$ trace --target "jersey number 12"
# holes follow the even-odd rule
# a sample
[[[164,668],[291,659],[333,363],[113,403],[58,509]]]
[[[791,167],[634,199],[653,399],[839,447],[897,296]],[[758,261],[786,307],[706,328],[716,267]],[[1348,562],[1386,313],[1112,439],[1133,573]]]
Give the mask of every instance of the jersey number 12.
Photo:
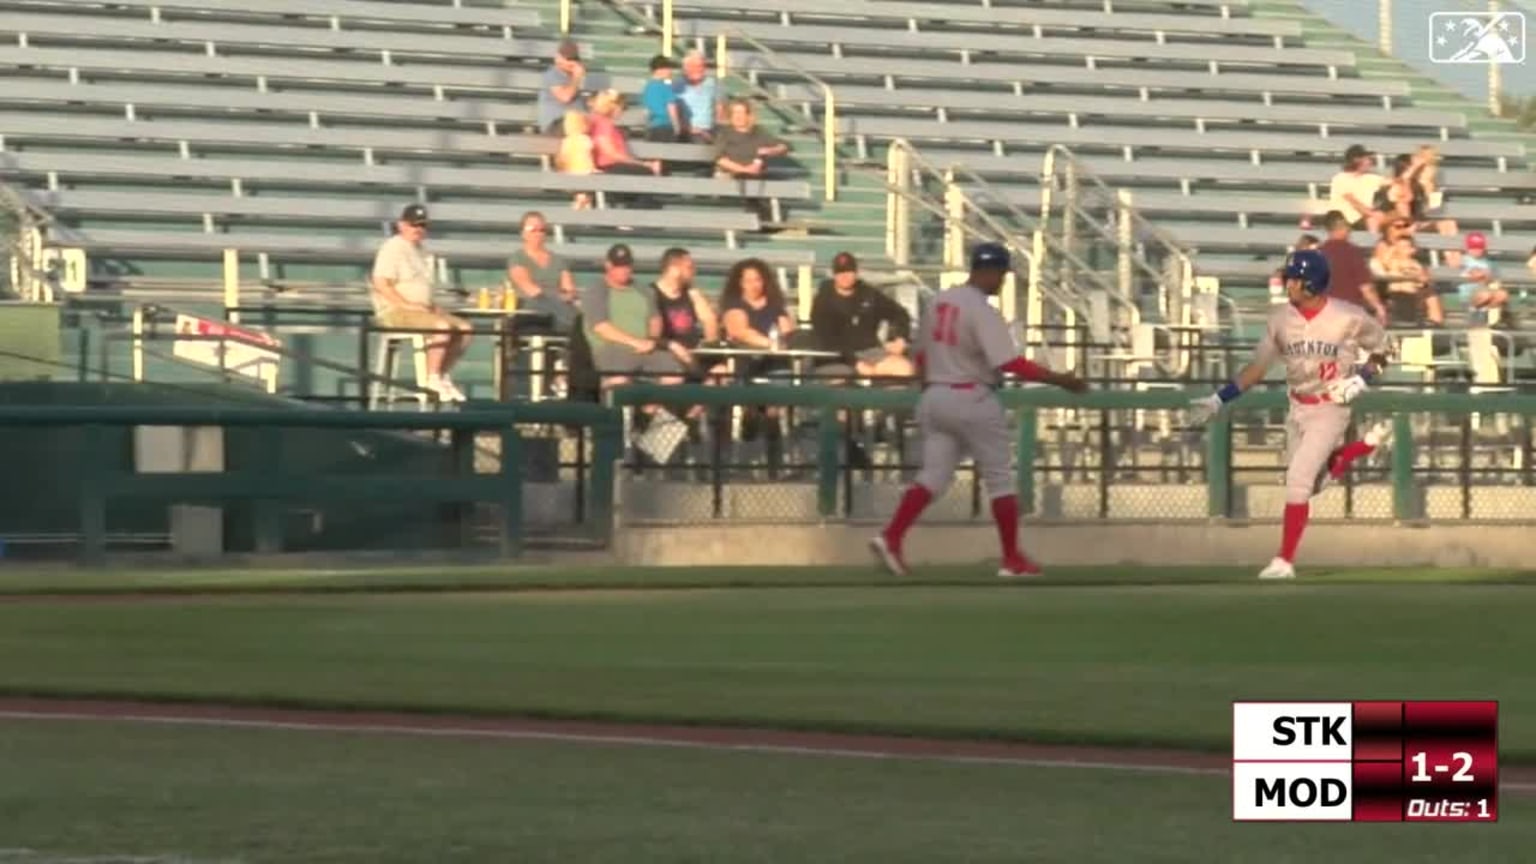
[[[959,309],[948,303],[941,303],[934,308],[935,324],[933,332],[933,339],[937,343],[953,346],[958,343],[957,326],[957,320],[959,316]]]
[[[1319,364],[1319,378],[1323,381],[1331,381],[1337,379],[1339,370],[1337,361],[1324,361]]]

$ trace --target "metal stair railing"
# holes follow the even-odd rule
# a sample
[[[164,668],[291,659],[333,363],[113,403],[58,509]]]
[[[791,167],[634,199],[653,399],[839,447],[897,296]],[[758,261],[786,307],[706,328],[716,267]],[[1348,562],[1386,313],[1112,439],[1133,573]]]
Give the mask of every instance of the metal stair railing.
[[[732,40],[749,45],[759,56],[771,61],[773,70],[791,73],[803,79],[821,94],[823,112],[819,122],[798,110],[799,100],[782,99],[757,83],[754,69],[741,77],[751,88],[754,96],[765,103],[781,109],[821,137],[824,178],[824,201],[835,202],[837,194],[837,101],[831,85],[756,39],[729,25],[724,25],[716,32],[714,49],[717,77],[726,78],[731,70],[729,47]],[[660,37],[660,53],[670,57],[675,51],[675,19],[671,0],[661,1],[662,22],[658,24],[651,16],[638,10],[633,0],[606,0],[609,5],[639,28]]]
[[[1029,278],[1023,290],[1003,294],[1003,312],[1012,319],[1017,317],[1019,293],[1024,294],[1026,346],[1043,343],[1047,329],[1076,333],[1080,321],[1091,321],[1100,302],[1122,315],[1125,327],[1108,327],[1100,343],[1110,345],[1110,355],[1095,355],[1073,338],[1059,353],[1065,368],[1083,368],[1090,361],[1113,363],[1137,361],[1131,350],[1132,335],[1141,324],[1141,310],[1116,290],[1116,286],[1043,229],[1040,219],[1008,201],[993,185],[961,163],[940,168],[904,138],[891,140],[887,156],[887,254],[899,264],[909,264],[913,255],[932,255],[932,249],[920,248],[914,210],[928,214],[943,227],[939,256],[947,270],[963,269],[964,247],[968,241],[985,240],[1002,243],[1027,263]],[[1041,266],[1049,256],[1075,268],[1070,279]],[[1007,214],[1014,225],[995,214]]]
[[[5,272],[10,291],[22,300],[32,302],[53,302],[57,275],[48,268],[44,255],[46,230],[53,222],[53,215],[37,205],[25,191],[0,182],[0,245],[0,254],[5,257],[7,265]]]

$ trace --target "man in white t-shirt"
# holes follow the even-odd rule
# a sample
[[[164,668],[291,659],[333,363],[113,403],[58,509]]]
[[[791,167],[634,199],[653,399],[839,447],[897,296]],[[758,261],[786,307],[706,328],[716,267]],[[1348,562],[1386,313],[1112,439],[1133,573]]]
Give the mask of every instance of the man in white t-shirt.
[[[371,297],[378,324],[383,327],[420,331],[440,331],[443,335],[429,334],[426,351],[427,380],[421,385],[444,401],[463,402],[466,398],[449,377],[449,372],[465,352],[470,340],[471,324],[436,307],[433,300],[435,280],[431,262],[422,245],[430,224],[424,205],[412,204],[404,208],[396,225],[396,234],[381,245],[374,260],[371,282]]]
[[[1385,182],[1384,178],[1374,172],[1375,154],[1363,145],[1355,144],[1347,148],[1342,168],[1330,181],[1329,208],[1343,213],[1350,223],[1351,229],[1378,232],[1385,215],[1374,207],[1376,195]]]

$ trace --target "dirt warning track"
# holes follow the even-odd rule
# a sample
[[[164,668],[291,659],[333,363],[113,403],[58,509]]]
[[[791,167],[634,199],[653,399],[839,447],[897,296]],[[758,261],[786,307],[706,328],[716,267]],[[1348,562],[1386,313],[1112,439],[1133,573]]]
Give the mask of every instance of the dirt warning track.
[[[0,722],[85,721],[423,737],[518,741],[545,741],[598,746],[665,747],[833,758],[874,759],[1227,777],[1231,761],[1223,754],[1175,750],[1051,745],[1015,742],[791,731],[754,728],[542,720],[507,717],[363,711],[310,710],[210,704],[177,704],[116,700],[0,699]],[[1501,772],[1502,791],[1536,794],[1536,770],[1523,766],[1505,766]]]

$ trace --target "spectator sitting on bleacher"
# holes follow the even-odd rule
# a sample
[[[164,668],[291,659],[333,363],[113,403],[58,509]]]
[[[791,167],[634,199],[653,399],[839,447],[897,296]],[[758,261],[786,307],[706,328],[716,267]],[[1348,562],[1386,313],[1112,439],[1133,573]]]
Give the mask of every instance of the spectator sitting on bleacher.
[[[1497,280],[1495,272],[1487,257],[1487,239],[1480,231],[1467,234],[1464,243],[1465,253],[1462,257],[1460,268],[1462,280],[1458,287],[1458,293],[1468,308],[1468,324],[1474,326],[1483,326],[1490,323],[1490,311],[1505,309],[1509,299],[1508,294]]]
[[[811,327],[817,349],[838,354],[838,358],[818,366],[816,372],[823,377],[846,378],[851,376],[910,377],[913,373],[912,362],[906,357],[911,327],[911,317],[902,305],[861,279],[855,257],[847,252],[840,252],[832,260],[832,278],[823,282],[812,304]]]
[[[1340,211],[1330,211],[1324,219],[1328,239],[1317,248],[1328,262],[1330,277],[1329,295],[1355,304],[1375,313],[1378,321],[1384,325],[1387,320],[1387,310],[1376,291],[1365,253],[1351,242],[1351,229],[1347,218]]]
[[[1410,233],[1403,232],[1379,244],[1371,261],[1372,274],[1385,283],[1385,302],[1388,312],[1389,323],[1406,326],[1441,326],[1445,318],[1439,297],[1432,291],[1428,270],[1418,259],[1417,249]]]
[[[716,78],[708,74],[707,61],[700,51],[691,51],[682,60],[682,78],[674,86],[681,110],[683,139],[703,143],[712,143],[717,124],[723,120]]]
[[[531,211],[523,216],[520,225],[522,244],[508,259],[507,272],[512,289],[516,291],[519,307],[550,316],[554,333],[569,333],[577,315],[575,283],[567,261],[548,248],[549,225],[542,213]]]
[[[1334,175],[1330,183],[1329,202],[1330,209],[1342,212],[1355,230],[1378,231],[1385,215],[1373,207],[1377,192],[1383,183],[1383,178],[1373,172],[1375,153],[1362,145],[1356,144],[1347,149],[1341,170]]]
[[[639,175],[659,175],[663,173],[663,164],[658,160],[642,160],[634,156],[630,150],[626,136],[617,121],[625,106],[623,96],[611,88],[597,93],[591,101],[590,132],[594,147],[595,165],[600,172],[614,174]]]
[[[1402,154],[1395,158],[1393,178],[1377,193],[1376,205],[1390,219],[1408,219],[1414,231],[1431,230],[1445,236],[1453,236],[1459,232],[1454,220],[1429,218],[1426,212],[1431,209],[1429,188],[1423,179],[1427,172],[1433,179],[1435,162],[1438,158],[1438,151],[1431,147],[1424,147],[1412,154]],[[1451,266],[1459,265],[1459,253],[1449,250],[1446,254],[1447,263]]]
[[[561,121],[568,110],[579,109],[579,102],[586,73],[585,67],[580,62],[578,45],[568,38],[560,43],[552,64],[544,72],[537,103],[538,129],[544,134],[555,135],[562,133]]]
[[[569,111],[563,118],[563,137],[555,158],[555,169],[561,173],[575,175],[589,175],[596,172],[593,141],[588,132],[588,124],[585,115],[577,111]],[[578,210],[591,208],[591,195],[582,191],[573,197],[572,208]]]
[[[715,140],[716,168],[720,175],[737,179],[766,179],[768,172],[767,160],[783,156],[790,151],[786,143],[760,130],[756,123],[755,111],[749,100],[737,99],[731,102],[728,111],[729,125],[718,133]],[[767,199],[753,198],[746,201],[747,208],[757,213],[762,221],[772,220],[771,208]]]
[[[786,300],[773,271],[762,259],[750,258],[737,262],[729,271],[720,299],[721,319],[726,338],[737,346],[756,349],[766,352],[777,352],[785,347],[796,326],[794,318],[789,315]],[[789,365],[782,359],[764,356],[738,366],[744,377],[754,378],[787,370]]]
[[[1432,145],[1422,145],[1413,156],[1419,167],[1417,178],[1419,187],[1425,198],[1425,210],[1432,211],[1439,209],[1443,202],[1443,194],[1438,181],[1438,172],[1442,157],[1438,148]]]
[[[1409,219],[1417,223],[1423,221],[1428,198],[1417,179],[1423,166],[1412,154],[1401,154],[1393,159],[1393,176],[1377,193],[1376,203],[1378,208],[1400,217]]]
[[[583,292],[581,302],[585,334],[590,344],[594,368],[602,377],[602,388],[606,390],[628,382],[633,376],[649,376],[664,384],[681,383],[684,368],[671,351],[659,350],[658,340],[661,333],[661,320],[655,301],[654,292],[636,289],[633,285],[633,257],[631,249],[625,244],[615,244],[606,252],[604,279]]]
[[[466,398],[449,377],[449,373],[468,347],[472,328],[469,323],[444,311],[434,304],[433,296],[436,279],[431,262],[422,245],[428,230],[428,212],[422,204],[411,204],[404,208],[396,225],[396,234],[381,245],[374,260],[371,279],[371,299],[378,324],[385,328],[415,331],[436,331],[443,334],[429,337],[425,350],[427,379],[420,384],[444,401],[463,402]]]
[[[695,265],[690,253],[677,246],[666,250],[662,256],[659,277],[652,286],[661,321],[660,340],[689,371],[689,380],[710,383],[726,372],[724,363],[706,370],[699,366],[693,352],[701,343],[718,341],[720,337],[720,322],[708,298],[694,286]]]
[[[783,375],[791,371],[791,364],[786,358],[770,356],[786,347],[796,325],[773,270],[762,259],[750,258],[737,262],[728,273],[720,299],[722,325],[728,340],[736,346],[764,351],[767,355],[738,361],[735,368],[738,377],[747,381]],[[756,438],[761,431],[769,442],[780,440],[782,431],[777,421],[781,410],[772,406],[753,406],[745,410],[743,420],[743,438]]]
[[[667,55],[656,55],[650,63],[651,76],[642,91],[641,100],[647,111],[647,140],[655,142],[675,142],[683,139],[682,109],[672,80],[675,63]]]

